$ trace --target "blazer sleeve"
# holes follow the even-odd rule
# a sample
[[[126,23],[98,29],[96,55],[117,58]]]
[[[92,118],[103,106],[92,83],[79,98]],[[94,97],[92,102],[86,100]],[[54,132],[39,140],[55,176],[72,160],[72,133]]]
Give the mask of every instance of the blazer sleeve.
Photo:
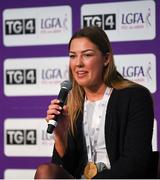
[[[62,166],[71,174],[76,178],[81,178],[82,172],[85,165],[86,157],[86,149],[84,145],[84,139],[82,127],[82,121],[83,115],[84,114],[80,113],[76,122],[77,130],[74,137],[69,131],[68,136],[68,147],[65,154],[63,158],[60,157],[55,148],[54,149],[52,157],[52,163],[54,163]]]
[[[51,162],[61,166],[67,170],[68,172],[74,176],[77,176],[76,171],[78,162],[77,162],[78,160],[76,155],[78,154],[75,144],[73,137],[72,137],[69,132],[68,139],[68,147],[64,156],[62,157],[59,156],[58,152],[57,152],[55,147],[54,146],[52,158]]]
[[[153,103],[152,98],[150,92],[145,88],[131,88],[128,90],[124,91],[123,95],[124,101],[126,105],[121,104],[120,110],[123,109],[122,114],[119,119],[119,129],[124,129],[119,135],[123,137],[123,144],[119,145],[119,150],[117,159],[111,162],[111,170],[105,170],[97,174],[95,177],[100,179],[105,178],[148,178],[147,173],[151,156],[152,151],[152,147],[151,142],[152,144],[153,121],[154,120]],[[116,132],[112,132],[113,138],[115,133],[117,136]],[[122,142],[115,142],[120,144]],[[126,107],[122,109],[121,107]]]

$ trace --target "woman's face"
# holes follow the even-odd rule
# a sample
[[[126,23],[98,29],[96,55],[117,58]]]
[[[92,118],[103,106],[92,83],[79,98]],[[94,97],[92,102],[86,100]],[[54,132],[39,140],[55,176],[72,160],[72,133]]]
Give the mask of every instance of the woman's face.
[[[91,42],[88,38],[83,37],[81,38],[77,38],[73,39],[70,45],[70,49],[69,53],[70,59],[70,65],[69,63],[73,76],[73,77],[79,85],[85,88],[95,89],[99,87],[104,83],[102,77],[103,69],[107,62],[107,56],[103,55],[96,45]]]

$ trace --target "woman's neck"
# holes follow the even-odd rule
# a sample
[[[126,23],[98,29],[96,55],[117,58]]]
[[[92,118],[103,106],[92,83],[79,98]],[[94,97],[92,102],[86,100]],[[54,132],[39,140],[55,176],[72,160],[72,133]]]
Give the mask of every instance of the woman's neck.
[[[87,100],[92,101],[96,101],[102,99],[105,91],[106,89],[106,85],[104,84],[103,83],[100,87],[96,88],[87,88],[83,89],[85,90],[85,93]]]

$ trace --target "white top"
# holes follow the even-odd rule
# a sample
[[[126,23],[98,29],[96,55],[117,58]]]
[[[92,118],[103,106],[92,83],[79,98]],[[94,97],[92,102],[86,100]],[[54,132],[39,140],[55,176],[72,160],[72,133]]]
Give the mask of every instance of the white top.
[[[108,156],[107,149],[106,151],[105,136],[105,119],[107,108],[108,103],[112,90],[112,88],[109,88],[107,87],[103,97],[102,99],[94,102],[88,101],[90,100],[85,100],[84,107],[84,119],[83,124],[85,137],[87,148],[88,157],[88,161],[91,161],[96,163],[101,162],[103,162],[107,167],[109,169],[111,168],[110,163]]]

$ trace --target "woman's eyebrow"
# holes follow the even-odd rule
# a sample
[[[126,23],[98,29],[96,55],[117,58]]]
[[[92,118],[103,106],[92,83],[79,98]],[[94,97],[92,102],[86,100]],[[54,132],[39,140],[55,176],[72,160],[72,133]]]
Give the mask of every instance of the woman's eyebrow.
[[[84,53],[90,51],[95,52],[95,50],[93,49],[87,49],[80,52]],[[71,51],[68,52],[71,53],[75,53],[77,52]]]

